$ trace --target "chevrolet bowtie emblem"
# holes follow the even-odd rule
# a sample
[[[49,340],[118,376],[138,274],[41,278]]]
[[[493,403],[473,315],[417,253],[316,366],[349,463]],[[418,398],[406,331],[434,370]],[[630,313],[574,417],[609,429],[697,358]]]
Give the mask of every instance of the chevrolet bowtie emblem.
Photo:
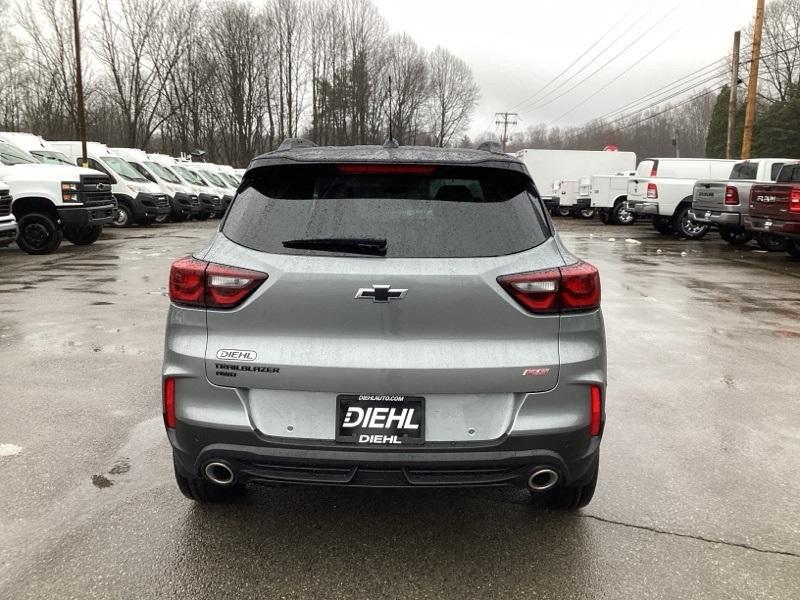
[[[401,299],[405,297],[407,293],[408,289],[394,289],[389,285],[373,285],[373,288],[360,288],[357,292],[355,296],[356,299],[372,299],[373,302],[386,303],[393,299]]]

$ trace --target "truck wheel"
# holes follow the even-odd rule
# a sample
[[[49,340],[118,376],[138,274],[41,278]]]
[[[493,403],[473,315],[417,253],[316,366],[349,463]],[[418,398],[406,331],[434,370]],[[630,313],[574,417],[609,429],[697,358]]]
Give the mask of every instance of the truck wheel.
[[[744,245],[753,239],[755,233],[741,229],[727,228],[720,228],[719,231],[720,236],[723,240],[732,245]]]
[[[599,454],[594,464],[591,468],[590,480],[583,485],[577,486],[559,486],[547,492],[540,494],[533,494],[532,499],[534,504],[553,509],[570,510],[575,510],[587,506],[590,502],[594,494],[598,480],[599,470]]]
[[[170,215],[169,214],[165,214],[163,215],[159,215],[155,217],[154,222],[159,223],[165,223],[168,219]]]
[[[755,238],[757,243],[761,249],[771,252],[776,252],[784,250],[784,240],[780,237],[773,234],[760,232],[756,234]]]
[[[572,212],[570,207],[559,207],[555,210],[557,211],[557,215],[562,217],[566,217],[570,216]]]
[[[605,224],[609,224],[609,212],[605,209],[599,209],[598,211],[598,215],[601,222]]]
[[[187,220],[188,220],[190,215],[187,213],[176,212],[170,215],[170,221],[177,223],[178,222],[183,222]]]
[[[677,233],[682,237],[693,240],[701,239],[706,236],[709,230],[709,225],[694,221],[689,216],[690,206],[685,206],[679,209],[678,213],[674,216],[674,226]]]
[[[594,208],[583,208],[578,211],[578,215],[583,219],[591,219],[595,216],[595,212],[596,212]]]
[[[787,238],[784,242],[784,248],[787,253],[794,258],[800,259],[800,239]]]
[[[636,221],[636,216],[634,212],[627,209],[626,202],[622,201],[616,203],[612,211],[612,217],[611,219],[614,224],[623,225],[633,225]]]
[[[89,245],[95,242],[100,236],[102,232],[102,226],[98,225],[90,225],[74,228],[68,228],[64,230],[64,236],[67,240],[76,245]]]
[[[671,235],[675,233],[675,231],[672,220],[668,218],[664,217],[657,217],[659,216],[653,218],[653,226],[656,231],[663,235]]]
[[[181,493],[187,498],[199,503],[216,503],[234,500],[244,492],[244,486],[235,484],[228,486],[220,486],[203,479],[186,477],[179,472],[177,465],[174,465],[176,483]]]
[[[27,253],[33,255],[40,255],[52,253],[60,246],[63,236],[62,232],[55,220],[46,214],[38,213],[30,213],[21,217],[18,223],[19,234],[16,241],[18,246]]]
[[[115,227],[130,227],[133,222],[133,215],[131,210],[126,204],[118,204],[117,211],[111,224]]]

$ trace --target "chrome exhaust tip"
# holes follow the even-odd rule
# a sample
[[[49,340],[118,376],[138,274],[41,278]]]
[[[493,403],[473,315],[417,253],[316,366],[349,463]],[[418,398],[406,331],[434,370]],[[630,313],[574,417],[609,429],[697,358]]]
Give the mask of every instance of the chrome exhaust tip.
[[[229,465],[221,462],[210,462],[205,465],[204,472],[205,475],[208,480],[218,485],[231,485],[234,481],[235,477],[233,472]]]
[[[527,482],[530,491],[535,492],[543,492],[551,489],[559,482],[559,474],[554,470],[550,468],[536,468],[531,473]]]

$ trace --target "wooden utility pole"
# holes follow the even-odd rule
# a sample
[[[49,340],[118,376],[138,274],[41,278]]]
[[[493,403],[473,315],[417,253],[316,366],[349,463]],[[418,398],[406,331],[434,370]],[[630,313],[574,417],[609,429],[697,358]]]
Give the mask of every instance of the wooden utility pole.
[[[730,94],[727,131],[726,154],[726,159],[732,159],[733,147],[733,141],[735,129],[735,122],[737,106],[737,97],[739,77],[740,45],[741,32],[737,30],[734,34],[734,38],[732,56]]]
[[[508,130],[509,126],[515,126],[518,121],[518,113],[501,112],[503,113],[496,113],[496,118],[495,125],[502,126],[501,145],[503,154],[506,152],[506,144],[510,139],[508,136]]]
[[[82,74],[79,21],[77,0],[72,0],[73,10],[75,47],[76,67],[76,87],[79,135],[82,147],[81,166],[88,167],[87,154],[86,127]]]
[[[757,5],[753,36],[753,43],[747,97],[746,112],[742,148],[741,159],[749,159],[751,155],[753,128],[755,120],[759,65],[764,13],[765,0],[757,0]]]

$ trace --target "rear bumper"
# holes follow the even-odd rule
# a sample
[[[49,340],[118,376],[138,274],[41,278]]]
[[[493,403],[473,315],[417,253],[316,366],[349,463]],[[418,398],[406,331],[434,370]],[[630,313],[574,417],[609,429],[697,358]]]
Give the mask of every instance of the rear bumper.
[[[446,443],[428,444],[408,450],[367,449],[333,442],[281,443],[268,440],[251,431],[218,430],[192,425],[178,421],[176,429],[167,431],[175,452],[176,466],[186,477],[200,477],[204,466],[213,460],[229,464],[239,483],[258,482],[375,487],[525,486],[525,481],[533,468],[543,466],[555,469],[565,484],[580,485],[591,475],[590,470],[599,451],[600,437],[591,437],[586,428],[555,434],[507,436],[492,444],[473,444],[456,447]]]
[[[116,206],[113,202],[108,204],[97,206],[60,207],[57,209],[58,215],[64,227],[100,226],[108,224],[112,221],[116,210]]]
[[[800,238],[800,220],[796,221],[787,221],[749,215],[744,217],[745,228],[756,232],[787,236],[787,237]]]
[[[656,202],[633,201],[628,203],[628,209],[639,215],[651,215],[649,216],[659,215],[659,204]]]
[[[0,221],[0,247],[5,246],[11,243],[17,238],[18,228],[16,221],[13,219]]]
[[[741,215],[737,212],[723,212],[716,210],[709,210],[693,207],[689,212],[689,218],[700,223],[714,224],[726,227],[740,227],[742,224]]]

